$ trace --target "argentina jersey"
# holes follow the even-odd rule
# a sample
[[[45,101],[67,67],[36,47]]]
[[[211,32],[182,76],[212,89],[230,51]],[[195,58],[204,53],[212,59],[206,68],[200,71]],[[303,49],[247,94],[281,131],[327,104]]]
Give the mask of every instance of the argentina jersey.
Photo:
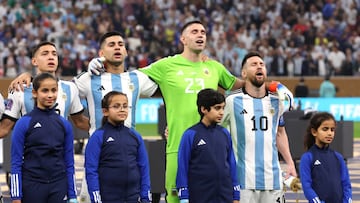
[[[56,108],[60,115],[67,119],[69,115],[78,113],[82,111],[83,107],[80,101],[79,95],[78,91],[76,87],[72,82],[62,80],[58,80],[58,93],[56,103],[58,104]],[[34,101],[32,97],[32,90],[33,88],[31,83],[30,87],[24,87],[24,91],[15,91],[8,94],[7,104],[6,105],[4,114],[15,119],[19,119],[19,118],[32,110],[34,106]]]
[[[147,76],[145,74],[135,70],[136,71],[126,72],[119,74],[108,73],[106,72],[99,76],[93,75],[88,74],[90,73],[85,72],[73,79],[78,88],[79,92],[81,98],[86,98],[88,105],[89,114],[90,120],[90,127],[89,134],[91,135],[96,129],[101,127],[101,123],[103,115],[102,113],[101,102],[102,98],[110,91],[118,91],[126,94],[128,98],[128,102],[130,107],[128,116],[125,122],[125,126],[131,128],[135,128],[135,115],[136,105],[138,100],[141,95],[148,97],[154,94],[158,86]]]
[[[238,92],[227,97],[223,121],[223,125],[229,128],[232,137],[234,153],[237,163],[237,168],[241,189],[270,190],[280,190],[282,187],[282,182],[281,172],[276,142],[277,130],[280,118],[284,111],[283,103],[279,100],[277,96],[269,94],[262,98],[254,98],[242,92]]]

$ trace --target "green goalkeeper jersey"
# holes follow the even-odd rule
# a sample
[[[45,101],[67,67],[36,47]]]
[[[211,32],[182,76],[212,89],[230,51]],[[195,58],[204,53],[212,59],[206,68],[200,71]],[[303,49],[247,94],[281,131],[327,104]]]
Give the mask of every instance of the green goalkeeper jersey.
[[[177,152],[182,135],[186,129],[200,121],[200,117],[198,112],[196,103],[197,97],[197,93],[204,88],[210,88],[217,89],[219,86],[225,89],[230,89],[234,85],[236,78],[220,63],[214,60],[209,60],[205,62],[191,62],[179,54],[174,56],[164,58],[146,67],[139,70],[146,74],[158,84],[164,99],[166,110],[167,125],[169,132],[167,144],[167,153]]]

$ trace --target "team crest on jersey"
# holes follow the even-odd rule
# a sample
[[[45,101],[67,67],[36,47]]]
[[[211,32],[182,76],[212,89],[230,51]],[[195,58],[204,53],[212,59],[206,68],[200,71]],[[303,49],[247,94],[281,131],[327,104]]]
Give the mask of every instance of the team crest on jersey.
[[[7,110],[11,110],[11,109],[13,105],[13,100],[11,99],[6,99],[5,102],[5,109]]]
[[[132,83],[129,84],[129,89],[130,91],[134,91],[134,84]]]
[[[210,76],[210,72],[208,68],[204,68],[203,71],[204,75],[209,76]]]
[[[67,100],[67,96],[64,92],[62,95],[62,98],[65,102]]]
[[[270,108],[270,112],[273,116],[275,113],[275,109],[274,108]]]

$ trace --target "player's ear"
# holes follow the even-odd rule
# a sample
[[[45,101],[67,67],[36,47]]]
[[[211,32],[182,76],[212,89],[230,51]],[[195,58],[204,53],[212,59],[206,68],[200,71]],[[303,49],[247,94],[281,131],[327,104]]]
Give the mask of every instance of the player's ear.
[[[202,114],[203,112],[203,114],[207,112],[207,109],[203,106],[200,107]]]
[[[109,108],[102,108],[103,116],[109,116]]]
[[[182,44],[185,44],[185,38],[183,34],[180,36],[180,42],[181,40]]]
[[[242,78],[246,78],[246,72],[244,67],[242,67],[241,72],[241,74]]]
[[[35,57],[34,56],[31,60],[32,65],[36,67],[37,65],[37,61]]]

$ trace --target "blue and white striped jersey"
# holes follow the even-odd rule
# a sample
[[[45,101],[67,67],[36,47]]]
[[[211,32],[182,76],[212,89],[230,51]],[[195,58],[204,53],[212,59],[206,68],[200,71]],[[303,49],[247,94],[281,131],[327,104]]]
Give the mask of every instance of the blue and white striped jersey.
[[[237,172],[240,178],[240,185],[241,189],[270,190],[280,190],[282,187],[282,179],[280,166],[276,144],[277,129],[279,124],[279,120],[284,112],[284,107],[283,102],[279,100],[278,96],[269,94],[262,98],[254,98],[247,94],[240,91],[226,97],[226,103],[223,121],[223,125],[229,128],[233,141],[233,147],[235,156],[237,163]]]
[[[5,107],[4,99],[1,93],[0,94],[0,119],[3,113],[4,113]]]
[[[80,97],[85,98],[87,100],[90,118],[90,129],[89,134],[91,135],[96,129],[101,127],[101,123],[103,115],[102,113],[101,102],[102,98],[110,91],[118,91],[126,94],[128,98],[129,106],[131,106],[131,111],[125,121],[125,126],[131,128],[135,128],[135,117],[136,105],[138,100],[141,95],[148,97],[154,94],[158,86],[147,76],[143,73],[139,71],[135,70],[136,71],[126,72],[120,74],[104,73],[99,76],[91,75],[89,73],[85,72],[73,79],[79,90]]]
[[[69,115],[78,113],[82,111],[83,107],[80,101],[79,93],[77,87],[73,83],[69,81],[59,80],[58,83],[58,94],[56,103],[59,105],[55,108],[59,111],[60,115],[67,119]],[[32,88],[33,90],[32,83],[30,87],[25,87],[23,91],[15,91],[8,94],[8,98],[4,114],[15,119],[19,119],[22,116],[31,111],[34,107],[34,101],[32,97]]]

